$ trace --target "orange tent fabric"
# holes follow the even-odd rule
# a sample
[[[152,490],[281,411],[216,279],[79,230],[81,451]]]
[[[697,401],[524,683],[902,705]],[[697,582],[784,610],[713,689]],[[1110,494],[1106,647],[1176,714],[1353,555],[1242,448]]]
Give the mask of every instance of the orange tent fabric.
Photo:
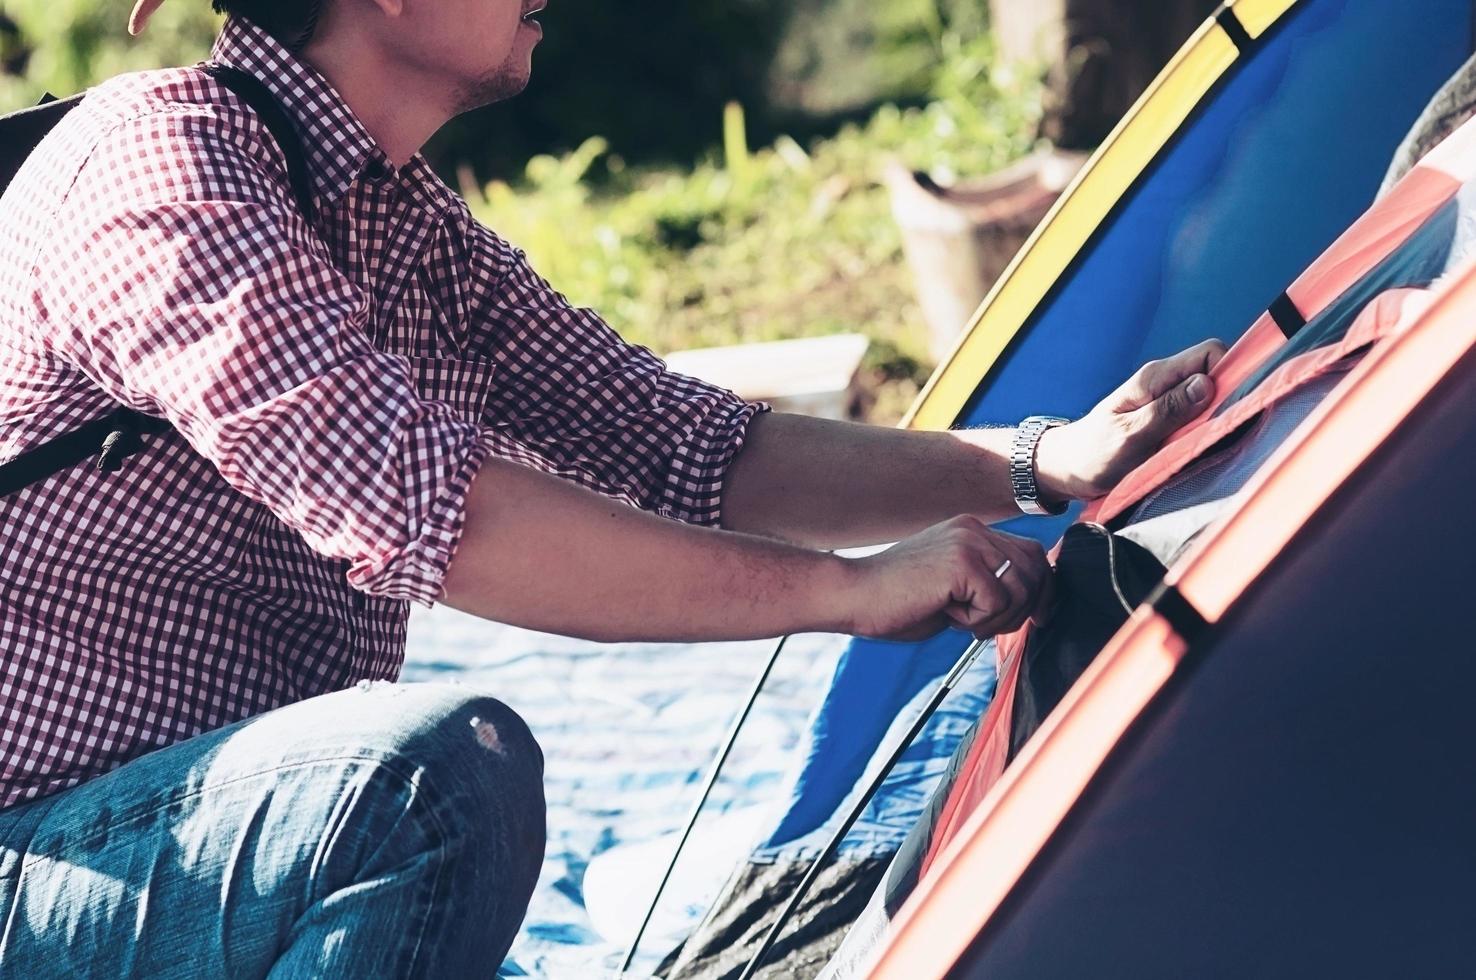
[[[959,815],[953,835],[896,920],[891,940],[870,975],[911,980],[945,975],[991,920],[1121,739],[1174,674],[1191,646],[1169,615],[1149,604],[1140,607],[1071,691],[1006,774],[992,782],[976,806]],[[1348,482],[1398,439],[1405,420],[1436,394],[1470,382],[1459,375],[1476,359],[1476,268],[1468,264],[1426,302],[1404,304],[1381,341],[1246,488],[1235,512],[1208,533],[1164,581],[1213,628],[1280,557],[1317,514],[1334,505]]]
[[[1357,350],[1387,337],[1421,310],[1429,298],[1420,290],[1396,290],[1383,294],[1361,312],[1348,332],[1337,342],[1294,357],[1261,382],[1249,396],[1220,411],[1227,399],[1288,341],[1271,313],[1264,314],[1216,367],[1217,394],[1212,408],[1181,431],[1156,455],[1124,479],[1110,495],[1089,505],[1080,520],[1107,523],[1168,481],[1230,433],[1271,404]],[[1289,299],[1307,320],[1313,318],[1400,247],[1436,210],[1450,202],[1466,181],[1476,177],[1476,127],[1463,126],[1356,223],[1286,291]],[[924,875],[980,805],[1006,768],[1014,693],[1030,626],[999,640],[1000,683],[997,695],[939,817],[923,866]]]

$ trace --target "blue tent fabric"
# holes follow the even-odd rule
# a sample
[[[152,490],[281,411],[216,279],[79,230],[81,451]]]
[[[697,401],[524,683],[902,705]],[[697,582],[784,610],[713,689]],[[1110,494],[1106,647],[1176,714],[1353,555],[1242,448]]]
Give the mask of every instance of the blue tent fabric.
[[[1035,412],[1079,416],[1142,364],[1215,335],[1232,342],[1373,200],[1396,147],[1429,98],[1470,57],[1476,27],[1470,0],[1302,0],[1241,55],[1117,206],[981,384],[955,426],[1011,424]],[[968,639],[951,630],[922,644],[883,644],[858,639],[842,656],[787,793],[788,805],[749,863],[783,864],[813,853],[863,776],[890,747],[884,737],[900,714],[949,667]],[[889,829],[915,823],[927,800],[922,772],[935,782],[962,732],[942,728],[925,750],[939,755],[888,780],[872,807]],[[694,966],[704,945],[731,950],[734,937],[704,937],[700,931],[689,943],[676,977],[727,976],[722,969]],[[878,855],[896,847],[897,834],[868,825],[845,843],[841,854]],[[1013,521],[1003,529],[1053,543],[1075,513],[1060,518]]]
[[[1213,520],[1216,508],[1207,512],[1204,504],[1228,505],[1258,469],[1335,389],[1367,350],[1366,345],[1277,399],[1259,417],[1259,422],[1204,455],[1198,464],[1187,467],[1136,508],[1119,534],[1124,539],[1143,541],[1135,533],[1161,523],[1149,536],[1159,539],[1149,546],[1164,560]],[[1341,342],[1358,318],[1375,298],[1394,290],[1427,289],[1462,269],[1476,250],[1476,184],[1467,183],[1449,202],[1437,209],[1394,250],[1318,314],[1293,339],[1271,354],[1236,395],[1249,395],[1279,365]],[[932,841],[937,813],[932,807],[903,844],[876,893],[823,976],[827,980],[860,976],[884,937],[887,925],[917,884],[924,857]],[[962,749],[955,754],[954,776],[968,750]],[[933,797],[939,805],[948,795],[946,784]]]
[[[1373,200],[1390,156],[1432,93],[1461,65],[1471,50],[1471,0],[1311,0],[1298,6],[1222,84],[1129,195],[988,379],[965,413],[964,424],[1011,423],[1031,413],[1082,414],[1147,359],[1165,356],[1212,335],[1233,339]]]
[[[756,847],[754,860],[769,861],[786,852],[792,860],[813,854],[823,846],[833,814],[843,811],[867,767],[880,761],[872,758],[877,745],[892,745],[918,713],[937,680],[964,651],[972,637],[960,631],[948,630],[921,644],[856,639],[838,663],[824,703],[813,719],[799,768],[793,776],[783,816],[771,834]],[[996,675],[994,659],[986,650],[899,763],[891,777],[845,841],[844,853],[891,854],[910,829],[921,805],[962,734],[984,710],[992,697]],[[831,778],[837,768],[855,774],[850,781]]]
[[[967,410],[962,426],[1012,422],[1032,413],[1082,414],[1146,360],[1177,351],[1211,335],[1232,341],[1373,199],[1394,148],[1431,95],[1470,55],[1473,25],[1471,0],[1311,0],[1292,13],[1198,114],[1122,206]],[[788,794],[790,805],[760,849],[766,852],[814,831],[849,792],[881,745],[880,736],[920,687],[942,675],[967,640],[951,630],[922,644],[904,645],[857,639],[840,661],[829,693],[818,711],[803,766]],[[1005,529],[1054,541],[1067,519],[1012,521]]]

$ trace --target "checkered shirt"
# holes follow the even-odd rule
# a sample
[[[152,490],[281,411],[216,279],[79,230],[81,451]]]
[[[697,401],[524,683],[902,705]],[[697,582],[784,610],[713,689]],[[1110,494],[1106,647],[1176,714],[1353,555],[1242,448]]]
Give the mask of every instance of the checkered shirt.
[[[724,475],[754,414],[768,407],[669,371],[649,350],[624,343],[594,312],[572,306],[529,267],[524,254],[479,224],[419,156],[397,171],[325,78],[249,22],[228,20],[214,47],[214,60],[250,71],[269,87],[301,133],[318,213],[310,226],[294,205],[283,156],[263,124],[235,95],[194,67],[123,75],[97,87],[36,150],[0,202],[0,463],[123,404],[174,424],[111,476],[81,464],[0,502],[0,807],[44,796],[110,770],[142,753],[289,702],[400,672],[410,601],[436,601],[462,527],[467,486],[488,454],[526,464],[675,520],[716,525]]]

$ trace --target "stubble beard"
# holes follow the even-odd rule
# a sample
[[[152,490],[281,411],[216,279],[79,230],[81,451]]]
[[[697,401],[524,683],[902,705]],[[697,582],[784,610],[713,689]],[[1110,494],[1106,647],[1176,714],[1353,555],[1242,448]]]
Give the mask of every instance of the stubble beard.
[[[458,94],[457,114],[509,99],[523,91],[529,82],[529,73],[525,67],[505,63],[479,78],[466,84]]]

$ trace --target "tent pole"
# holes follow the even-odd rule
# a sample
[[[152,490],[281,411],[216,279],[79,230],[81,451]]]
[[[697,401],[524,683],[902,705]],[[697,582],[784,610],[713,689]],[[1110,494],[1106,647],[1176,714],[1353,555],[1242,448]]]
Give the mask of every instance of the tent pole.
[[[765,666],[758,675],[743,707],[735,719],[711,767],[705,784],[692,810],[644,916],[629,945],[621,964],[613,975],[612,980],[620,980],[631,966],[645,933],[688,840],[746,721],[789,638],[785,636],[780,639]]]
[[[985,639],[975,639],[968,647],[936,690],[927,705],[918,716],[842,823],[831,836],[822,852],[815,859],[741,974],[738,980],[750,980],[760,966],[800,902],[814,883],[827,860],[835,853],[841,842],[890,774],[892,770],[957,683],[973,664],[989,641]]]

